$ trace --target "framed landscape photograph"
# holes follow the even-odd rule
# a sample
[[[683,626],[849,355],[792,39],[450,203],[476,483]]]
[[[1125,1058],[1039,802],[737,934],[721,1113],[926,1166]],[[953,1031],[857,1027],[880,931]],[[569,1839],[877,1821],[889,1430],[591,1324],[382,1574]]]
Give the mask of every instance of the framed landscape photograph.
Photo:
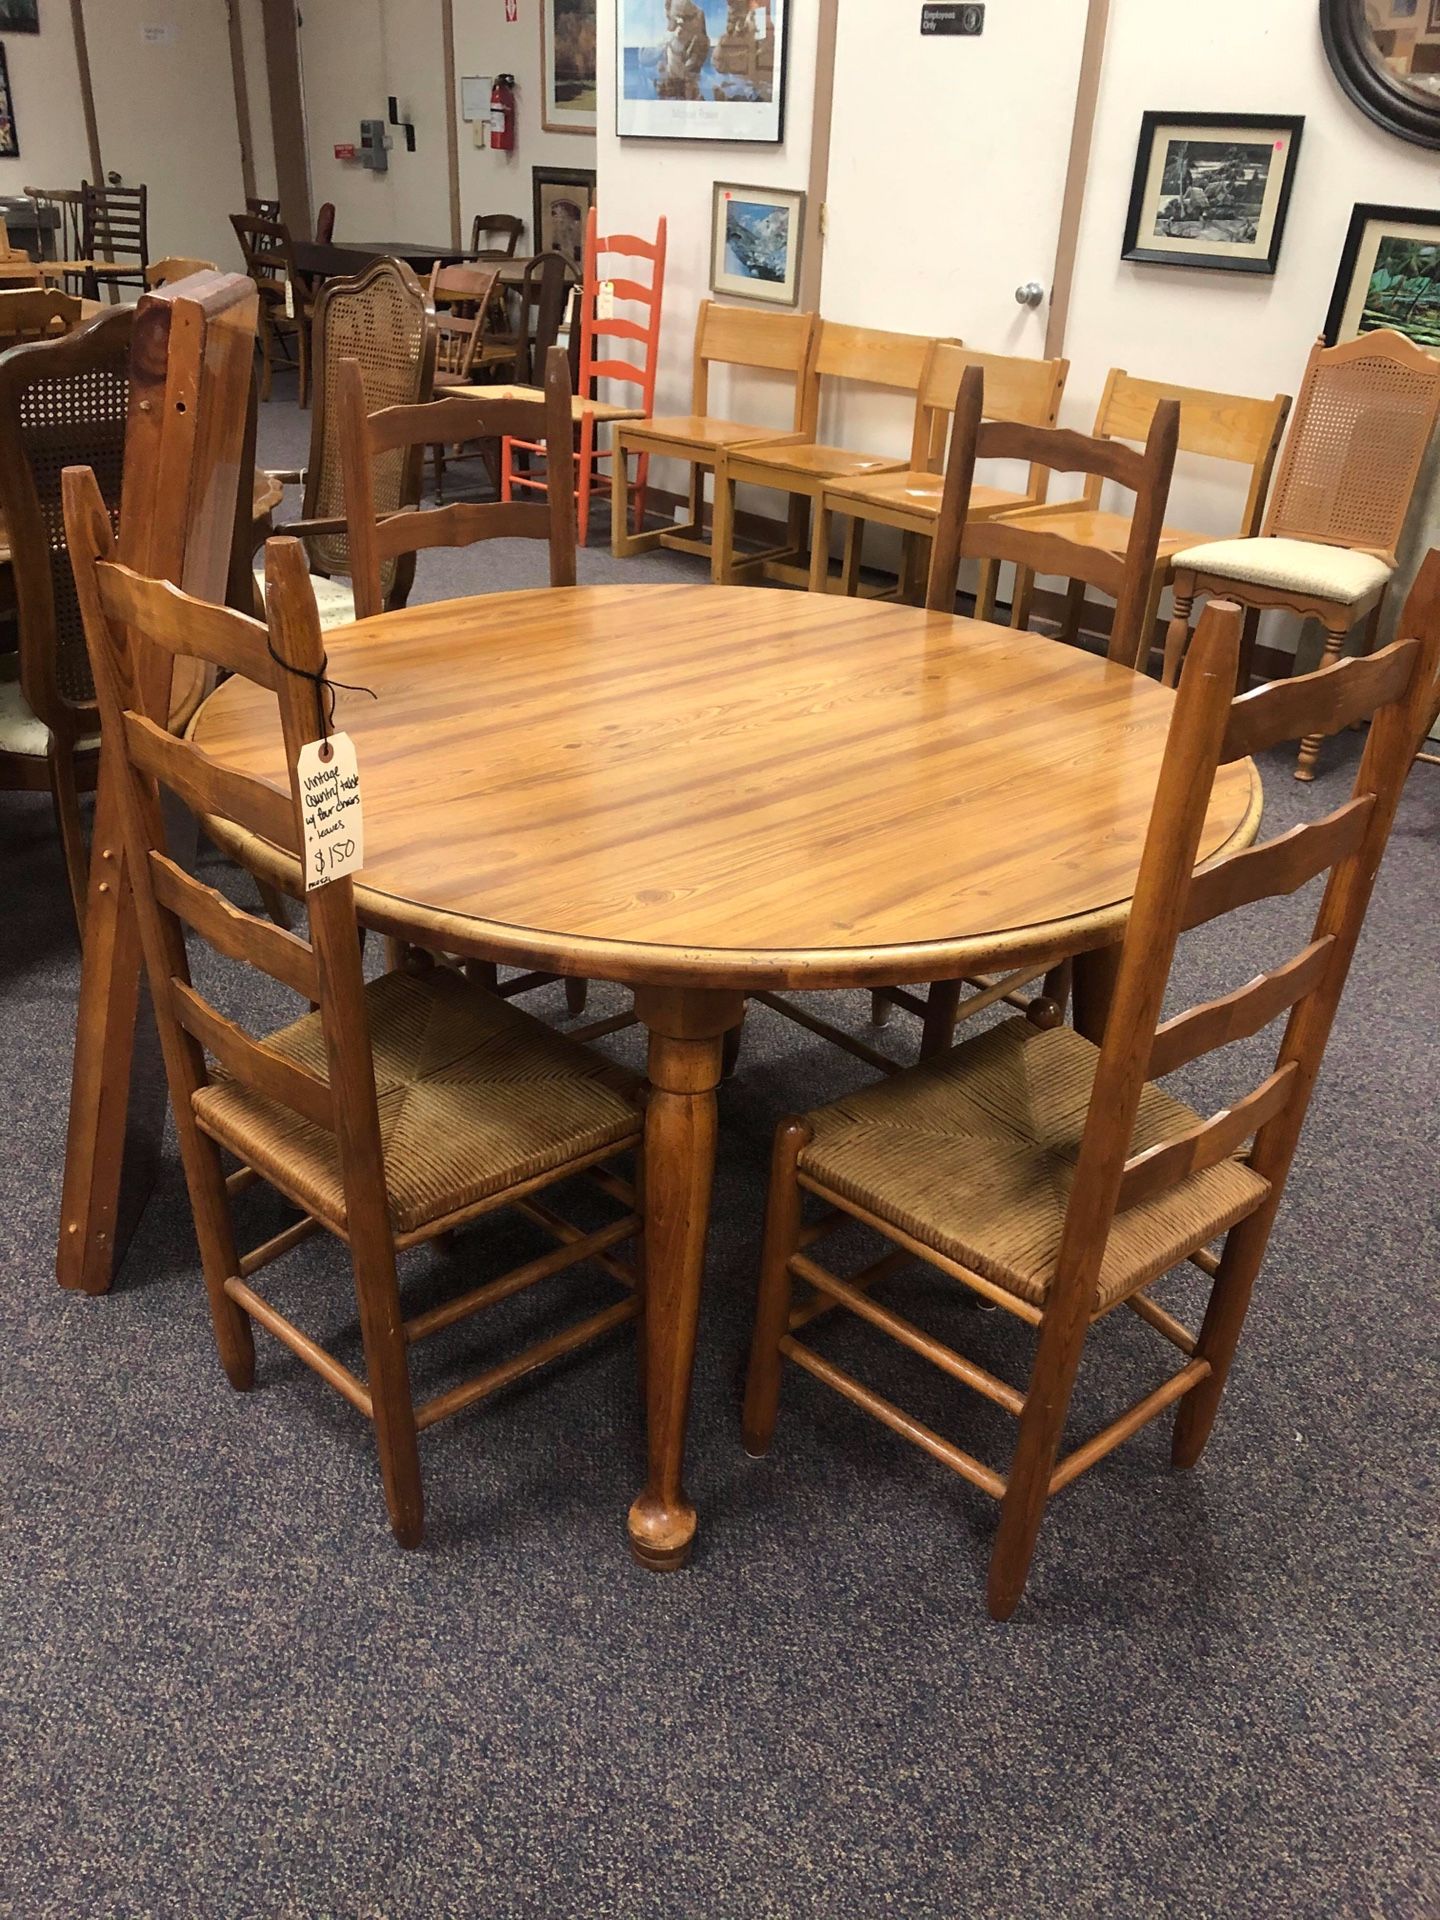
[[[15,157],[20,155],[5,50],[0,44],[0,157]]]
[[[714,294],[755,300],[792,307],[798,301],[798,279],[806,197],[803,191],[755,187],[717,182],[713,190],[711,287]]]
[[[542,127],[547,132],[595,133],[598,81],[596,42],[596,0],[541,0],[542,74],[543,78]]]
[[[617,0],[616,127],[620,136],[777,144],[783,138],[789,0]]]
[[[1264,274],[1275,273],[1304,122],[1302,116],[1146,113],[1143,120],[1121,257],[1128,261]]]
[[[1440,209],[1421,209],[1358,203],[1353,211],[1324,330],[1326,345],[1336,345],[1381,328],[1392,328],[1429,351],[1440,352]]]
[[[534,246],[536,252],[558,251],[578,270],[582,269],[584,238],[587,216],[595,198],[596,174],[595,170],[533,167],[532,176]]]
[[[0,32],[29,33],[38,33],[40,29],[38,9],[39,0],[0,0]]]

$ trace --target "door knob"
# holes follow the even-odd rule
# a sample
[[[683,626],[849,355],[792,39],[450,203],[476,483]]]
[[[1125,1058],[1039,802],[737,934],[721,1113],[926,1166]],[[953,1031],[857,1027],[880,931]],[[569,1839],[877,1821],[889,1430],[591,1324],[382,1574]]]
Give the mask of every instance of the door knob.
[[[1037,308],[1042,302],[1045,296],[1045,289],[1040,282],[1032,280],[1017,287],[1014,294],[1017,303],[1030,308]]]

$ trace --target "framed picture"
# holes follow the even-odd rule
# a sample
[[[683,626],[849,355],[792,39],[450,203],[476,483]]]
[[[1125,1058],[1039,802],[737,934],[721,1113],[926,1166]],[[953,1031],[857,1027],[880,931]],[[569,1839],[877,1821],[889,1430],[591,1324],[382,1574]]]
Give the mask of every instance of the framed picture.
[[[1324,331],[1325,344],[1335,345],[1376,329],[1391,327],[1425,349],[1440,353],[1440,211],[1358,203],[1352,213]]]
[[[1264,274],[1275,273],[1304,122],[1302,117],[1235,114],[1145,113],[1143,120],[1121,257],[1128,261]]]
[[[536,252],[558,251],[579,271],[583,265],[583,250],[586,219],[595,198],[596,175],[595,170],[534,167],[532,173],[534,247]]]
[[[20,152],[4,46],[0,44],[0,157],[16,157]]]
[[[596,0],[540,0],[543,80],[542,129],[553,132],[595,133],[598,83],[596,43]]]
[[[0,32],[39,33],[38,0],[0,0]]]
[[[785,306],[796,306],[806,197],[804,191],[745,186],[732,183],[716,183],[713,191],[711,289],[716,295],[735,296]]]
[[[777,143],[783,138],[789,0],[617,0],[617,134],[626,137]]]
[[[1427,31],[1432,32],[1440,32],[1440,0],[1430,0],[1429,17]]]

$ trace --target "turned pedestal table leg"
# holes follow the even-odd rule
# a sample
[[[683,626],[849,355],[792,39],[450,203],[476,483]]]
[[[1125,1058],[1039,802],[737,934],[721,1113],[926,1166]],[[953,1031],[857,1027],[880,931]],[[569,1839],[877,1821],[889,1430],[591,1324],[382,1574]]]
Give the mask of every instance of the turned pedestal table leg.
[[[697,1518],[682,1489],[682,1466],[715,1152],[717,1086],[721,1075],[723,1035],[743,1018],[742,996],[711,989],[639,989],[636,993],[636,1013],[649,1030],[649,1091],[645,1127],[644,1210],[645,1214],[647,1482],[628,1515],[633,1555],[650,1569],[667,1570],[684,1566],[694,1535]]]

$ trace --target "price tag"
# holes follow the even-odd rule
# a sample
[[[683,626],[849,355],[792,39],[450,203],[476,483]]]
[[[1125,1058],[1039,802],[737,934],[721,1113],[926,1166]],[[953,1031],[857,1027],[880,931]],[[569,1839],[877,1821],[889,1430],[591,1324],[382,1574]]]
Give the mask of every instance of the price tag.
[[[284,304],[286,316],[291,319],[295,318],[296,311],[294,287],[292,283],[287,277],[284,288]]]
[[[615,304],[614,282],[610,279],[599,282],[597,293],[596,318],[601,321],[613,319]]]
[[[324,741],[310,742],[301,748],[296,765],[302,805],[306,891],[359,871],[363,865],[363,828],[360,787],[355,747],[347,734],[339,733]]]

